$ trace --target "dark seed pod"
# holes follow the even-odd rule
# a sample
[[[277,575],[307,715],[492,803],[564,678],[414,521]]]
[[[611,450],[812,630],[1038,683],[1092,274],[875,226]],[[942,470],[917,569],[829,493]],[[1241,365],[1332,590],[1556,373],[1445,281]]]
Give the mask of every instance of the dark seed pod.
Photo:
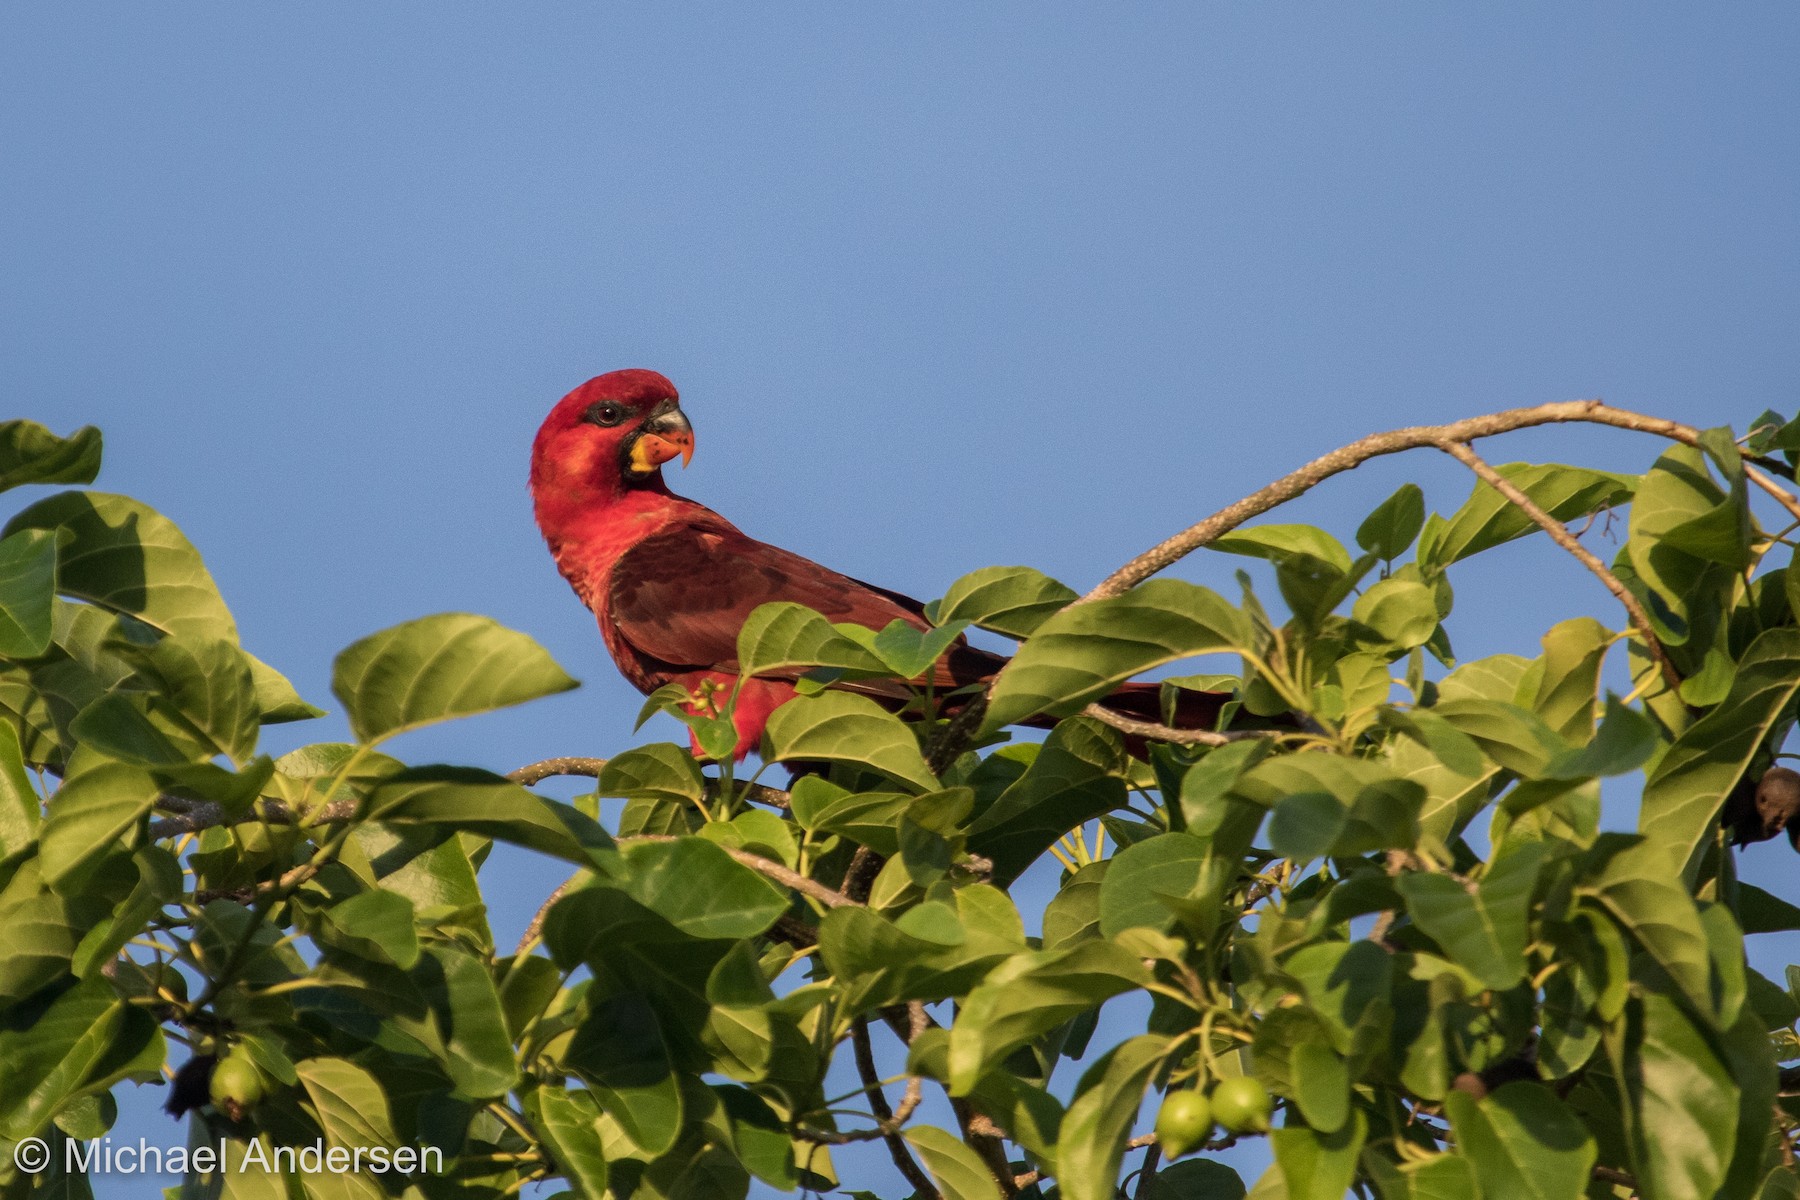
[[[1771,838],[1783,829],[1787,829],[1791,840],[1795,838],[1800,827],[1800,773],[1788,768],[1776,766],[1765,772],[1757,786],[1755,794],[1755,806],[1761,821],[1761,840]]]

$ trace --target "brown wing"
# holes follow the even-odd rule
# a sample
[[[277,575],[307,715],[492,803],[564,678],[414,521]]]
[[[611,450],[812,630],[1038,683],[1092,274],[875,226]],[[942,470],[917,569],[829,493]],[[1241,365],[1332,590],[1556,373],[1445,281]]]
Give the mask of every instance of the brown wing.
[[[761,604],[784,600],[808,606],[834,622],[859,624],[879,630],[897,619],[927,629],[920,604],[905,596],[868,585],[785,550],[750,538],[734,529],[686,524],[646,538],[619,558],[611,574],[608,610],[621,635],[638,651],[661,662],[687,668],[735,667],[738,632],[749,615]],[[941,687],[991,674],[1003,659],[960,645],[939,672]]]

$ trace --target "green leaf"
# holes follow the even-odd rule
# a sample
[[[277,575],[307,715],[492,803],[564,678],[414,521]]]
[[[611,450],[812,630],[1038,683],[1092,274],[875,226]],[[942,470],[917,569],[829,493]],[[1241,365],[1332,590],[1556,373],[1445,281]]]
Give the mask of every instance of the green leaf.
[[[236,640],[237,628],[198,552],[173,523],[150,508],[127,497],[95,492],[64,492],[37,503],[11,518],[0,537],[28,529],[60,530],[58,541],[58,587],[61,594],[87,600],[111,611],[128,614],[165,633]]]
[[[991,1174],[979,1156],[958,1137],[936,1126],[912,1126],[905,1131],[905,1139],[918,1153],[923,1165],[946,1200],[1000,1200],[1000,1192]]]
[[[1348,1070],[1343,1058],[1324,1043],[1308,1040],[1294,1047],[1291,1066],[1294,1097],[1308,1125],[1321,1133],[1330,1134],[1340,1130],[1351,1115],[1351,1094]]]
[[[261,722],[265,724],[276,724],[316,718],[325,715],[325,711],[303,700],[286,677],[254,656],[245,652],[250,665]]]
[[[863,766],[922,791],[934,790],[939,786],[926,765],[910,727],[868,698],[844,692],[831,691],[794,700],[775,710],[766,726],[771,758],[776,761],[821,760]]]
[[[698,763],[686,747],[664,742],[651,744],[622,752],[607,760],[599,775],[596,792],[601,796],[670,801],[687,804],[699,804],[705,795],[706,781]]]
[[[890,792],[869,792],[851,793],[817,775],[808,775],[796,780],[790,794],[793,817],[803,829],[842,836],[890,858],[899,853],[898,828],[900,820],[918,797],[910,793]]]
[[[1068,1200],[1112,1200],[1126,1143],[1145,1092],[1169,1045],[1167,1037],[1147,1034],[1134,1037],[1109,1050],[1084,1073],[1062,1123],[1057,1146],[1057,1178],[1061,1196]]]
[[[690,936],[704,938],[744,938],[763,933],[788,906],[789,896],[755,871],[737,862],[721,847],[701,837],[684,837],[668,842],[635,843],[626,847],[623,856],[629,875],[616,883],[635,899]]]
[[[1425,503],[1423,493],[1416,484],[1406,483],[1381,504],[1362,522],[1356,533],[1356,540],[1360,548],[1391,562],[1405,553],[1422,529],[1425,519]]]
[[[1082,865],[1069,876],[1044,910],[1042,944],[1046,950],[1056,950],[1103,936],[1100,930],[1099,899],[1101,883],[1111,864],[1109,859]]]
[[[377,889],[355,895],[320,912],[315,938],[326,945],[356,956],[410,970],[418,960],[420,948],[414,924],[414,907],[406,897],[391,891]]]
[[[1742,460],[1729,427],[1719,427],[1700,434],[1700,446],[1726,483],[1718,503],[1664,530],[1661,535],[1663,542],[1705,561],[1719,564],[1737,573],[1751,566],[1754,557],[1752,549],[1753,525],[1747,501],[1746,478]]]
[[[1045,621],[996,678],[982,731],[991,732],[1040,712],[1068,716],[1136,674],[1165,663],[1200,654],[1229,651],[1252,642],[1246,617],[1214,592],[1182,581],[1162,579],[1148,582],[1123,595],[1063,610]]]
[[[1528,779],[1539,778],[1571,748],[1536,713],[1513,704],[1489,699],[1442,699],[1431,711],[1474,740],[1486,756],[1502,767]]]
[[[1711,564],[1692,550],[1714,550],[1711,528],[1719,522],[1721,513],[1735,524],[1738,518],[1731,498],[1711,479],[1702,449],[1678,445],[1665,452],[1642,480],[1632,506],[1625,555],[1632,573],[1651,594],[1647,609],[1661,639],[1673,646],[1687,642],[1692,605],[1703,602],[1704,593],[1729,582],[1734,569]]]
[[[467,950],[452,944],[429,945],[413,976],[432,1006],[445,1051],[444,1064],[460,1095],[483,1099],[500,1096],[517,1084],[519,1074],[498,993],[487,965]]]
[[[570,806],[542,798],[503,777],[475,768],[431,766],[403,769],[381,780],[370,793],[364,809],[365,819],[393,826],[442,826],[516,844],[583,866],[592,865],[594,852],[611,848],[612,840],[600,826]]]
[[[1589,736],[1593,728],[1600,673],[1606,653],[1618,636],[1591,618],[1581,617],[1557,623],[1543,637],[1542,673],[1531,705],[1554,731],[1568,739],[1579,741]]]
[[[1656,765],[1645,784],[1639,818],[1639,830],[1691,882],[1695,877],[1698,858],[1728,793],[1742,775],[1759,746],[1800,689],[1800,631],[1788,628],[1766,630],[1747,649],[1725,701],[1683,732]]]
[[[967,824],[969,851],[989,858],[994,864],[992,878],[1002,886],[1007,886],[1066,832],[1124,805],[1126,796],[1123,774],[1129,761],[1118,735],[1090,717],[1072,717],[1057,724],[1025,770]]]
[[[953,908],[930,900],[908,911],[899,921],[891,921],[867,909],[852,905],[830,909],[820,924],[819,941],[822,960],[843,987],[844,1009],[855,1013],[908,1000],[934,1001],[965,992],[998,962],[1016,953],[1016,945],[965,929]]]
[[[1423,645],[1429,640],[1440,622],[1433,590],[1421,583],[1391,577],[1373,585],[1358,598],[1352,610],[1352,619],[1374,633],[1386,645],[1396,650],[1406,650]]]
[[[952,1095],[965,1096],[972,1092],[983,1074],[999,1065],[1011,1051],[1086,1011],[1097,1009],[1106,999],[1149,983],[1151,978],[1140,962],[1119,946],[1093,940],[1061,951],[1039,951],[1019,955],[996,968],[964,998],[950,1035],[949,1086]]]
[[[1415,816],[1425,800],[1418,785],[1398,777],[1381,762],[1307,754],[1272,757],[1255,766],[1238,781],[1234,794],[1273,809],[1268,834],[1272,846],[1282,855],[1301,861],[1325,854],[1352,855],[1385,848],[1411,848],[1419,835]]]
[[[152,703],[148,714],[153,725],[177,742],[197,742],[207,756],[222,754],[241,766],[256,751],[260,712],[249,657],[231,640],[195,637],[165,637],[150,647],[131,647],[124,655],[136,665],[140,678],[154,686],[163,704]]]
[[[1311,1010],[1321,1019],[1338,1053],[1353,1056],[1359,1026],[1383,1017],[1391,1024],[1394,957],[1369,940],[1348,943],[1317,942],[1303,946],[1289,955],[1281,967],[1298,982]]]
[[[332,690],[343,705],[358,740],[371,743],[425,725],[519,704],[578,686],[537,642],[486,617],[447,612],[413,620],[362,639],[341,652],[334,663]]]
[[[1462,1091],[1450,1091],[1444,1103],[1452,1124],[1459,1152],[1473,1163],[1485,1194],[1528,1200],[1582,1200],[1598,1153],[1595,1141],[1578,1116],[1549,1089],[1535,1083],[1514,1082],[1503,1085],[1479,1101]]]
[[[398,1141],[394,1129],[387,1096],[377,1078],[365,1069],[343,1058],[314,1057],[296,1063],[299,1080],[310,1101],[328,1145],[348,1147],[397,1147]]]
[[[0,861],[10,859],[22,852],[35,838],[42,819],[40,799],[26,772],[18,734],[11,724],[0,720]]]
[[[91,482],[98,474],[102,452],[102,433],[97,427],[84,426],[66,438],[55,436],[45,426],[29,420],[17,419],[0,423],[0,491],[31,483],[85,484]]]
[[[0,1029],[0,1063],[6,1064],[6,1086],[0,1090],[0,1139],[15,1140],[40,1133],[53,1115],[95,1075],[102,1072],[117,1039],[132,1032],[125,1027],[133,1007],[117,999],[106,980],[96,978],[12,1009]]]
[[[1077,598],[1077,592],[1029,567],[987,567],[957,579],[943,598],[927,606],[926,615],[934,624],[945,625],[961,620],[1010,637],[1022,639],[1031,636],[1045,620]]]
[[[1348,575],[1352,564],[1348,552],[1336,538],[1321,529],[1303,524],[1267,524],[1253,527],[1241,527],[1219,537],[1207,544],[1207,549],[1259,558],[1281,565],[1289,565],[1305,571]]]
[[[949,648],[968,626],[968,622],[960,621],[949,622],[938,628],[923,631],[905,620],[895,619],[877,633],[859,625],[850,624],[839,627],[848,637],[871,650],[891,673],[902,679],[913,680],[924,674]]]
[[[36,658],[49,648],[52,631],[52,610],[56,589],[57,537],[53,532],[29,528],[0,540],[0,654],[16,658]]]
[[[777,602],[761,605],[750,614],[740,630],[737,641],[737,659],[743,677],[822,666],[877,675],[887,673],[881,659],[843,633],[817,612],[797,603]]]
[[[1738,888],[1737,914],[1745,934],[1800,931],[1800,908],[1752,884],[1740,882]]]
[[[1287,1195],[1294,1200],[1343,1200],[1356,1176],[1357,1159],[1367,1135],[1367,1121],[1360,1111],[1340,1129],[1330,1134],[1304,1126],[1290,1125],[1269,1134],[1274,1154],[1287,1185]]]
[[[1420,565],[1438,571],[1460,560],[1537,530],[1533,520],[1484,482],[1477,482],[1468,501],[1446,521],[1434,514],[1426,523],[1417,552]],[[1497,466],[1497,472],[1557,520],[1565,522],[1606,507],[1620,504],[1631,497],[1635,481],[1629,477],[1558,464],[1511,463]]]
[[[1600,835],[1588,856],[1597,871],[1590,889],[1603,906],[1673,979],[1699,1012],[1713,1012],[1709,942],[1693,900],[1660,847],[1624,835],[1609,833]]]
[[[1480,1195],[1473,1167],[1467,1158],[1459,1154],[1445,1153],[1423,1160],[1396,1166],[1377,1155],[1370,1155],[1364,1161],[1381,1200],[1473,1200]]]
[[[119,840],[136,826],[151,809],[160,791],[153,777],[141,768],[121,763],[102,762],[68,778],[55,794],[41,836],[40,858],[47,883],[60,892],[78,891],[102,859],[125,850]]]
[[[1713,1196],[1724,1182],[1731,1157],[1739,1111],[1739,1088],[1725,1064],[1720,1061],[1703,1033],[1672,998],[1649,991],[1627,1007],[1628,1020],[1623,1040],[1615,1038],[1614,1055],[1622,1059],[1624,1082],[1630,1109],[1627,1125],[1632,1160],[1641,1189],[1648,1198]]]
[[[1586,746],[1559,755],[1543,770],[1544,777],[1552,779],[1575,779],[1617,776],[1634,771],[1648,761],[1661,742],[1656,726],[1649,718],[1609,696],[1603,721]]]
[[[1100,886],[1099,901],[1100,930],[1109,940],[1127,929],[1145,927],[1166,931],[1174,922],[1174,912],[1166,900],[1185,899],[1200,880],[1208,849],[1205,841],[1184,832],[1157,836],[1128,847],[1113,858]]]
[[[655,1009],[643,994],[627,993],[598,1002],[576,1030],[564,1063],[595,1090],[600,1106],[639,1149],[651,1156],[663,1154],[674,1145],[681,1131],[684,1108],[681,1090]]]
[[[71,901],[53,893],[43,884],[39,861],[27,858],[0,892],[0,1005],[11,1005],[71,972],[70,960],[87,920],[76,921],[78,911]]]
[[[583,1091],[568,1091],[554,1086],[541,1088],[533,1093],[539,1132],[544,1135],[560,1172],[582,1200],[604,1200],[608,1176],[607,1164],[601,1140],[595,1127],[599,1111],[590,1094]]]
[[[1156,1174],[1150,1189],[1148,1200],[1243,1200],[1246,1188],[1237,1172],[1222,1162],[1207,1158],[1190,1158],[1177,1163],[1166,1165]]]

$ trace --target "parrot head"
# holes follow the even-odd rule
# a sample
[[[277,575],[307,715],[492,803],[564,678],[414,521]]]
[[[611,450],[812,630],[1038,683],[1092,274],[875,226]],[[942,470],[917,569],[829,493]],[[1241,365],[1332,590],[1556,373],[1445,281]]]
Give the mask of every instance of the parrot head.
[[[552,489],[569,493],[612,494],[644,486],[661,489],[661,465],[679,456],[685,466],[694,453],[694,431],[679,406],[679,396],[673,384],[658,372],[640,369],[624,369],[597,376],[565,395],[547,417],[534,440],[531,479],[534,493]]]

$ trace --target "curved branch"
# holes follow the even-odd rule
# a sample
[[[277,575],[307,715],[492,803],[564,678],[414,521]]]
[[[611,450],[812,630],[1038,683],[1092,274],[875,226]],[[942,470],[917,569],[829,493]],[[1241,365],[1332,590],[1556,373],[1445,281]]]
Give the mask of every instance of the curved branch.
[[[1672,691],[1679,690],[1682,680],[1655,633],[1646,613],[1636,598],[1615,575],[1559,522],[1462,442],[1443,442],[1439,448],[1463,463],[1483,481],[1525,514],[1557,543],[1595,574],[1626,610],[1630,622],[1640,633],[1647,652],[1658,665],[1665,681]]]
[[[525,786],[530,786],[552,777],[567,776],[598,778],[607,760],[601,758],[574,756],[559,756],[532,763],[508,773],[506,779]]]
[[[1314,460],[1133,558],[1073,603],[1084,603],[1116,596],[1247,521],[1293,499],[1324,480],[1374,458],[1411,449],[1433,447],[1553,423],[1591,423],[1653,434],[1689,445],[1698,445],[1699,430],[1677,422],[1609,407],[1603,401],[1592,399],[1558,402],[1488,414],[1436,426],[1417,426],[1369,435]],[[1800,520],[1800,501],[1754,467],[1746,466],[1747,477]]]

